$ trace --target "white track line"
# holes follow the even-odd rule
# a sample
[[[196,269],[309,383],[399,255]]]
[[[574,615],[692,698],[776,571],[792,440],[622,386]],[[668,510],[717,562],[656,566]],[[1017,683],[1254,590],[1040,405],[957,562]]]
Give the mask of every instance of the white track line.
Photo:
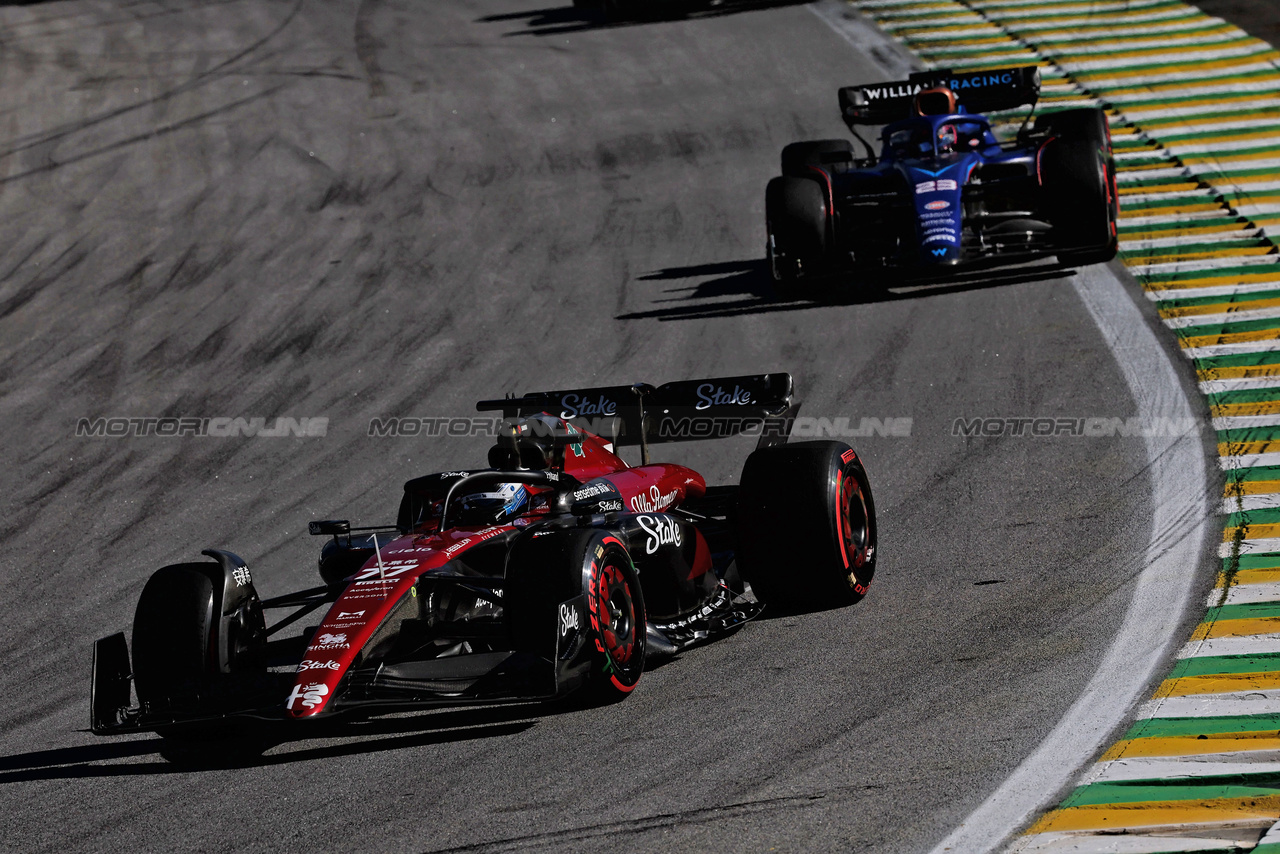
[[[1225,430],[1280,426],[1280,414],[1270,414],[1270,415],[1236,416],[1221,417],[1212,419],[1213,430]],[[1272,342],[1273,345],[1280,342]],[[1198,348],[1203,350],[1208,348]]]
[[[1247,752],[1233,752],[1180,757],[1147,757],[1115,760],[1098,763],[1081,783],[1113,782],[1160,779],[1181,779],[1211,776],[1243,774],[1272,774],[1280,772],[1280,761],[1258,761]],[[1274,751],[1256,751],[1260,753],[1274,754]]]
[[[1280,388],[1280,377],[1263,377],[1261,378],[1252,378],[1204,381],[1199,383],[1200,390],[1204,394],[1215,394],[1224,392],[1264,388]]]
[[[1280,582],[1267,582],[1258,584],[1233,586],[1227,592],[1226,601],[1221,603],[1226,605],[1251,604],[1280,601]],[[1216,607],[1222,600],[1221,589],[1212,590],[1206,600],[1206,608]],[[1250,654],[1259,654],[1255,652]]]
[[[1280,634],[1221,638],[1188,642],[1178,654],[1178,658],[1209,657],[1235,655],[1258,655],[1274,653],[1280,653]],[[1218,589],[1213,592],[1220,594],[1222,590]]]
[[[1262,539],[1244,539],[1240,545],[1240,554],[1268,554],[1280,551],[1280,538],[1264,538]],[[1218,551],[1219,557],[1225,558],[1230,556],[1232,551],[1232,542],[1221,542]]]
[[[1280,465],[1280,453],[1272,453],[1239,455],[1219,457],[1219,465],[1224,470],[1240,468],[1249,468]],[[1280,543],[1280,539],[1274,542]],[[1280,551],[1278,547],[1275,551]]]
[[[1256,309],[1243,309],[1231,312],[1212,314],[1191,315],[1164,318],[1163,322],[1171,328],[1176,329],[1195,326],[1223,324],[1243,321],[1280,318],[1280,305]],[[1272,378],[1273,385],[1278,378]]]
[[[1280,713],[1280,690],[1255,691],[1210,695],[1199,695],[1172,697],[1148,701],[1140,706],[1135,719],[1190,717],[1211,717],[1274,714]]]
[[[1038,835],[1019,850],[1024,854],[1180,854],[1184,852],[1217,852],[1236,849],[1239,841],[1234,838],[1196,838],[1144,835],[1140,837],[1108,835],[1102,836],[1068,833],[1047,833]],[[1213,833],[1206,828],[1206,833]]]
[[[1223,498],[1220,512],[1225,515],[1237,512],[1245,512],[1256,510],[1280,507],[1280,493],[1264,493],[1260,494],[1248,494],[1238,498],[1234,496]]]
[[[1055,803],[1059,793],[1108,741],[1113,729],[1125,719],[1175,644],[1174,632],[1191,602],[1190,592],[1203,556],[1211,518],[1206,486],[1206,463],[1197,435],[1150,437],[1144,440],[1152,478],[1153,528],[1134,593],[1122,624],[1103,661],[1080,696],[1038,748],[956,830],[934,848],[932,854],[993,851],[1002,847],[1035,813]],[[1195,418],[1194,411],[1180,384],[1173,364],[1116,276],[1105,266],[1084,269],[1072,282],[1116,358],[1142,417]]]
[[[1191,359],[1202,359],[1233,355],[1262,353],[1280,350],[1280,340],[1272,340],[1268,342],[1251,342],[1194,348],[1187,348],[1182,351],[1184,356]]]
[[[1121,626],[1091,680],[1048,736],[957,829],[935,847],[934,854],[990,852],[1004,845],[1037,812],[1053,804],[1058,794],[1100,750],[1138,702],[1145,688],[1178,642],[1173,635],[1192,601],[1190,592],[1205,551],[1211,512],[1206,487],[1206,465],[1198,435],[1146,436],[1144,443],[1152,487],[1153,525],[1132,596]],[[1071,282],[1112,353],[1128,385],[1140,418],[1195,419],[1195,413],[1179,380],[1177,369],[1114,272],[1105,265],[1083,269]],[[806,7],[855,49],[879,59],[892,43],[841,0],[826,0]]]

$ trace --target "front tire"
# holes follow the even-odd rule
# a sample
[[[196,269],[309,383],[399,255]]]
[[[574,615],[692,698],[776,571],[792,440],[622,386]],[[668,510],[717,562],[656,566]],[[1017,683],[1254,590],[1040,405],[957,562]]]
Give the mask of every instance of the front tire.
[[[135,612],[132,642],[133,682],[145,715],[155,722],[156,731],[165,739],[161,754],[172,761],[188,764],[212,764],[243,759],[261,750],[256,739],[246,737],[237,724],[216,720],[220,714],[259,706],[279,695],[279,683],[265,668],[266,631],[260,602],[243,564],[191,563],[166,566],[153,574],[144,588]],[[246,573],[242,579],[234,574],[238,568]]]
[[[859,457],[846,443],[816,441],[765,448],[753,452],[744,466],[739,493],[739,566],[759,600],[786,610],[801,611],[853,604],[865,595],[874,575],[877,553],[876,517],[870,484]]]
[[[579,614],[581,638],[575,635],[573,647],[580,647],[569,667],[585,664],[585,675],[576,695],[590,704],[617,702],[630,694],[639,682],[645,663],[646,611],[640,583],[631,560],[621,541],[606,531],[594,529],[575,529],[522,539],[512,549],[508,559],[503,595],[505,613],[514,649],[553,659],[557,648],[557,633],[564,624],[562,605]]]
[[[156,708],[194,708],[207,699],[217,669],[216,654],[210,641],[215,613],[214,585],[201,564],[181,564],[162,568],[152,575],[145,586],[136,608],[132,634],[132,656],[135,688],[142,706]]]
[[[770,180],[766,189],[766,217],[768,259],[774,280],[784,291],[793,289],[801,279],[817,275],[822,268],[827,246],[828,217],[827,200],[822,187],[814,180],[784,176]]]

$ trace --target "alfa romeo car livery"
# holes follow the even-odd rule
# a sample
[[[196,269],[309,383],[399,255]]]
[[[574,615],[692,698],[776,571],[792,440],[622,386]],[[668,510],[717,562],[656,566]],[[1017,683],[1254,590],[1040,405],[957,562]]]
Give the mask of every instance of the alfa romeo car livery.
[[[208,560],[161,567],[144,586],[134,615],[131,647],[123,632],[98,640],[94,652],[91,710],[95,734],[156,731],[172,740],[202,739],[234,722],[295,722],[424,706],[552,699],[576,692],[594,702],[622,699],[637,686],[647,660],[729,632],[769,606],[798,610],[851,604],[865,595],[876,565],[876,520],[870,484],[857,453],[842,442],[787,443],[797,410],[788,373],[538,393],[480,402],[480,411],[501,411],[503,429],[484,466],[425,475],[405,482],[395,524],[361,529],[341,520],[312,522],[311,533],[330,537],[319,553],[320,586],[261,601],[246,563],[227,550],[205,550]],[[737,486],[710,486],[690,467],[650,461],[649,445],[738,435],[759,436]],[[279,630],[323,608],[319,625],[290,640],[272,640]],[[624,446],[640,448],[640,465],[628,465],[618,454]],[[264,611],[293,610],[268,628]]]
[[[1066,109],[1027,118],[1012,141],[1000,142],[983,112],[1037,104],[1040,87],[1039,68],[1033,66],[957,73],[932,71],[915,74],[905,81],[840,88],[841,116],[867,152],[859,157],[848,139],[795,142],[782,150],[782,176],[771,179],[766,189],[767,256],[774,280],[785,285],[815,275],[889,268],[935,277],[961,265],[1002,264],[1055,255],[1062,263],[1079,265],[1109,261],[1116,254],[1118,205],[1109,125],[1101,108]],[[879,156],[858,133],[859,125],[884,125]]]

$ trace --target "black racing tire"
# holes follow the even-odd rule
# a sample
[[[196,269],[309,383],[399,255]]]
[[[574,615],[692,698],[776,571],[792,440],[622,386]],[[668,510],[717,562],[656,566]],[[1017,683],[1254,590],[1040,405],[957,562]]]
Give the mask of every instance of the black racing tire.
[[[759,601],[789,612],[817,610],[856,603],[865,595],[874,575],[877,556],[877,532],[874,502],[867,474],[853,449],[841,442],[815,441],[759,449],[752,453],[744,466],[739,489],[737,563]]]
[[[205,698],[217,668],[216,654],[210,642],[216,605],[213,583],[202,564],[180,564],[165,567],[155,572],[144,587],[135,612],[132,634],[132,656],[135,690],[145,708],[194,708]]]
[[[1036,129],[1048,131],[1053,137],[1045,146],[1042,162],[1046,217],[1054,228],[1054,242],[1063,248],[1057,253],[1061,263],[1076,265],[1105,263],[1114,258],[1118,250],[1118,201],[1115,166],[1106,114],[1098,108],[1081,108],[1046,115],[1037,121]]]
[[[1051,141],[1045,149],[1043,163],[1048,218],[1053,227],[1053,241],[1062,248],[1057,254],[1061,263],[1082,265],[1109,262],[1118,252],[1118,202],[1116,194],[1114,165],[1096,145],[1088,141],[1059,138]]]
[[[646,611],[640,581],[627,551],[619,539],[599,529],[573,529],[526,537],[514,545],[509,556],[503,594],[504,610],[514,650],[550,657],[555,653],[560,604],[581,597],[585,601],[584,654],[591,664],[585,681],[576,693],[577,699],[593,705],[621,701],[633,691],[640,679],[645,665]]]
[[[783,176],[769,181],[766,190],[766,225],[769,239],[768,248],[774,281],[785,288],[793,287],[798,280],[818,274],[822,269],[827,247],[828,214],[825,188],[816,180]]]
[[[796,177],[814,177],[813,169],[817,168],[831,174],[844,172],[851,168],[856,158],[853,145],[848,139],[827,139],[793,143],[784,147],[781,154],[781,171],[783,176]]]

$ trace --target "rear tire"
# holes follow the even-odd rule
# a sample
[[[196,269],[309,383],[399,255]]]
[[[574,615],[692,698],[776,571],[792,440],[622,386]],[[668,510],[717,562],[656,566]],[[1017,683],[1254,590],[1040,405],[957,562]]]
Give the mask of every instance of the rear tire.
[[[877,536],[874,503],[865,470],[853,449],[841,442],[816,441],[765,448],[753,452],[744,466],[739,493],[739,537],[738,564],[759,600],[784,610],[805,611],[852,604],[864,597],[875,573]]]
[[[1044,150],[1043,169],[1047,219],[1054,227],[1054,241],[1064,248],[1056,254],[1063,264],[1084,265],[1109,262],[1118,252],[1118,198],[1109,127],[1104,110],[1085,107],[1042,116],[1036,123],[1036,131],[1046,131],[1054,136]]]
[[[1062,138],[1084,140],[1103,148],[1108,156],[1112,155],[1109,125],[1105,111],[1099,108],[1076,108],[1038,116],[1033,131],[1039,133],[1045,132]]]
[[[793,143],[784,147],[781,154],[781,170],[783,176],[814,178],[814,168],[833,174],[845,172],[853,165],[855,158],[854,148],[851,142],[845,139],[829,139]]]

